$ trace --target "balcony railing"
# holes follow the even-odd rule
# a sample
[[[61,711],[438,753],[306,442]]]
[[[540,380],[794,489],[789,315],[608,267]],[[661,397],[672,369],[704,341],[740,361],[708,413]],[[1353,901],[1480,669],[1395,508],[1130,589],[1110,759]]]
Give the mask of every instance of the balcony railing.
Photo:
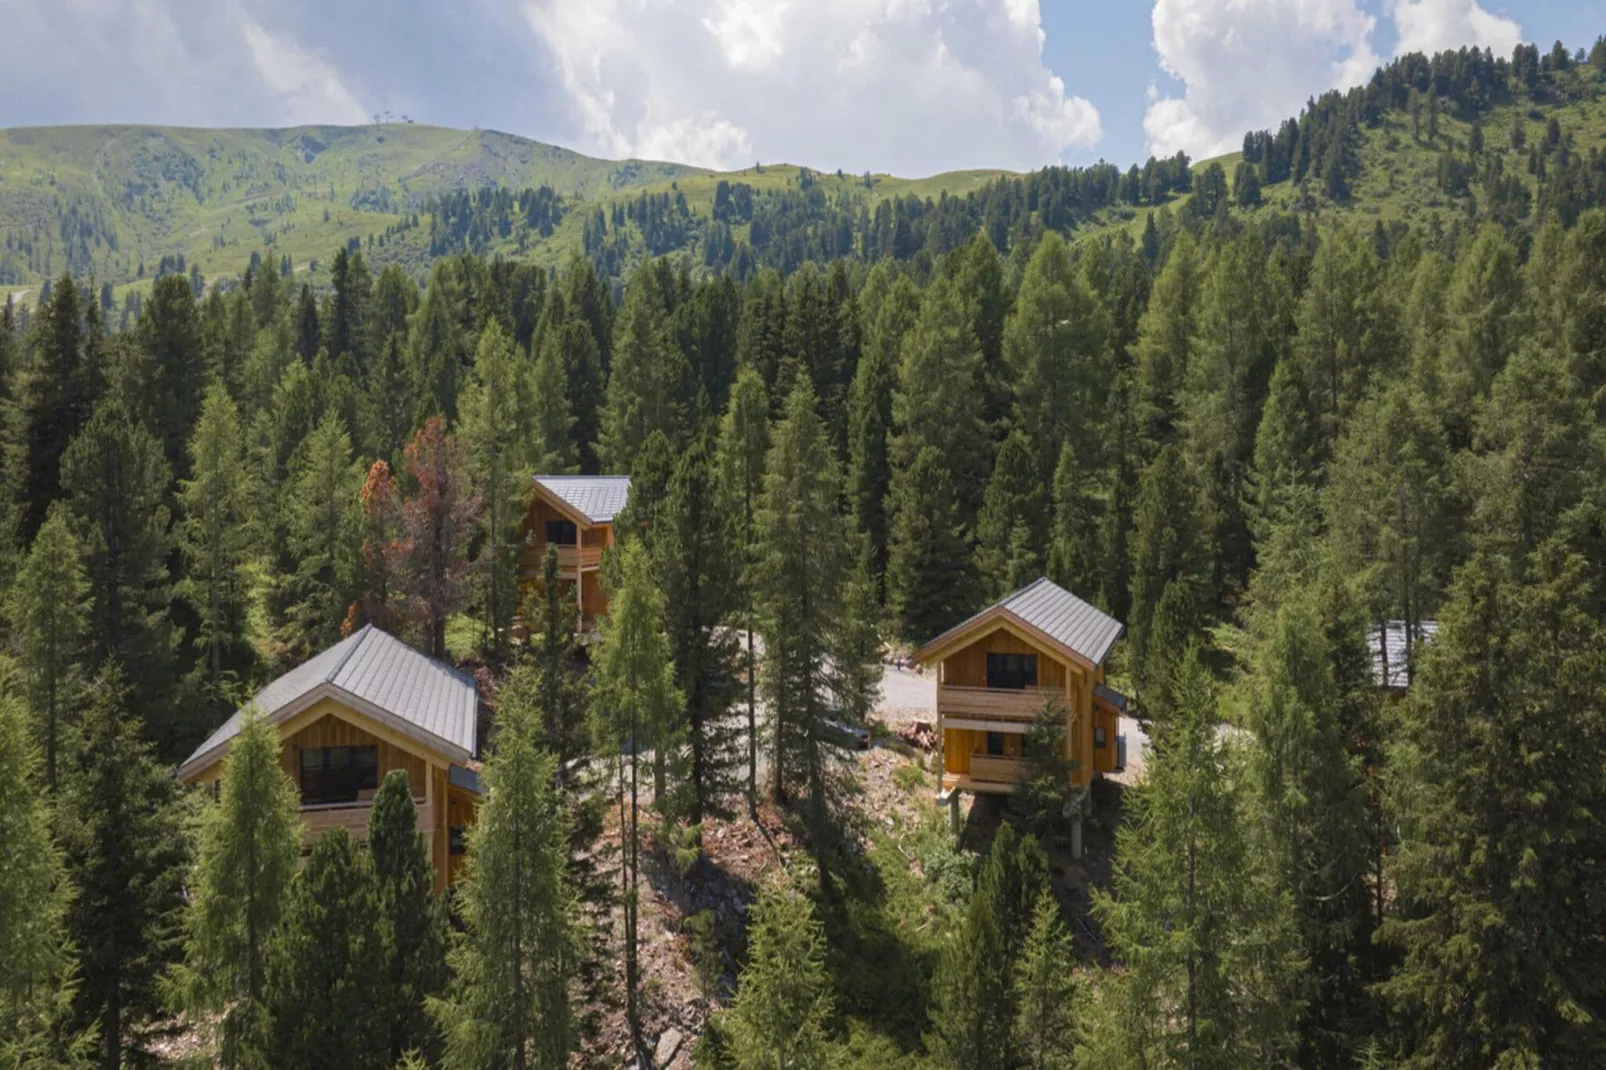
[[[307,844],[334,828],[345,828],[352,837],[360,841],[366,841],[369,818],[372,808],[372,801],[358,801],[348,803],[303,805],[298,813],[305,827]],[[415,797],[418,814],[418,829],[427,833],[433,829],[432,807],[423,799]]]
[[[938,712],[943,717],[969,720],[1026,723],[1033,722],[1046,700],[1054,693],[1036,689],[1012,690],[949,685],[942,685],[938,691]]]
[[[561,570],[589,569],[600,566],[603,548],[598,546],[558,546],[558,563]]]
[[[970,780],[984,782],[1008,784],[1018,782],[1023,776],[1023,764],[1020,758],[996,756],[976,753],[971,755],[969,774]]]

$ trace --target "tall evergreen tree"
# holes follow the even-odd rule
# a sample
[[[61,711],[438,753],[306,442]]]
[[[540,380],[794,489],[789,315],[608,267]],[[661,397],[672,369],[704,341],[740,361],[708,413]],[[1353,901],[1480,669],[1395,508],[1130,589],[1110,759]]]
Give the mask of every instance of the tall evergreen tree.
[[[1170,587],[1175,585],[1173,610],[1190,610],[1196,624],[1205,593],[1207,560],[1193,505],[1195,493],[1179,448],[1164,447],[1143,475],[1137,509],[1132,554],[1132,603],[1130,615],[1131,654],[1140,685],[1158,681],[1163,674],[1158,667],[1176,658],[1178,650],[1168,648],[1156,638],[1161,629],[1155,627],[1163,598]]]
[[[479,501],[483,531],[476,568],[486,651],[496,658],[505,657],[511,638],[512,619],[518,608],[518,527],[524,513],[527,457],[520,443],[517,381],[521,375],[512,340],[494,320],[481,333],[470,378],[461,401],[463,450],[468,479]]]
[[[225,1068],[255,1066],[265,1041],[266,1013],[263,1003],[268,949],[283,910],[286,893],[298,865],[303,837],[296,787],[280,766],[278,730],[249,709],[223,762],[219,800],[204,812],[184,920],[184,961],[174,972],[174,996],[189,1020],[211,1033],[215,1029],[220,1063]]]
[[[388,1066],[383,1002],[385,954],[374,870],[368,852],[341,827],[318,837],[304,866],[293,881],[270,949],[265,996],[270,1022],[264,1056],[268,1065],[380,1070]]]
[[[827,1064],[827,1031],[832,1008],[830,987],[825,964],[826,938],[809,902],[801,893],[774,881],[764,887],[753,909],[748,964],[742,972],[736,996],[725,1018],[737,1070],[768,1070],[773,1066],[792,1070],[822,1070]]]
[[[196,642],[209,686],[215,695],[225,672],[249,669],[250,650],[244,636],[247,592],[246,561],[250,546],[245,520],[249,495],[245,482],[244,447],[236,406],[222,386],[213,386],[207,393],[189,450],[191,479],[181,481],[178,500],[182,518],[179,525],[179,541],[187,570],[178,591],[193,607],[199,620]]]
[[[1074,971],[1075,958],[1072,941],[1060,917],[1060,908],[1051,890],[1040,892],[1025,941],[1015,981],[1017,1010],[1015,1045],[1027,1070],[1069,1070],[1073,1066],[1076,1031],[1072,1013],[1079,993]]]
[[[384,963],[381,1016],[386,1033],[387,1065],[392,1065],[409,1051],[433,1056],[440,1048],[426,1001],[443,993],[447,980],[447,925],[443,902],[432,894],[435,876],[428,837],[418,829],[418,811],[405,770],[390,770],[374,797],[368,824],[368,848],[374,866]]]
[[[952,478],[934,447],[925,447],[908,468],[895,473],[887,573],[888,607],[902,637],[917,642],[936,636],[970,614],[980,600],[981,585],[971,558],[961,506]]]
[[[886,566],[888,535],[887,500],[891,477],[892,398],[902,340],[918,311],[919,294],[906,278],[898,278],[876,308],[874,319],[869,323],[863,352],[849,393],[847,493],[855,523],[870,539],[878,598],[883,597],[882,586]]]
[[[561,331],[548,331],[539,338],[533,366],[530,371],[528,393],[532,411],[528,414],[529,460],[536,473],[563,474],[577,470],[578,458],[574,436],[576,425],[570,402],[570,373],[567,367],[565,338],[571,333],[584,345],[594,347],[588,331],[581,324],[569,324]],[[595,360],[593,353],[572,357],[576,360]]]
[[[1054,582],[1068,590],[1094,591],[1093,582],[1099,573],[1098,516],[1095,503],[1087,485],[1088,475],[1077,463],[1074,449],[1067,443],[1062,449],[1054,474],[1046,560],[1047,574]]]
[[[22,675],[44,753],[44,780],[49,791],[56,791],[63,717],[71,707],[80,676],[79,653],[85,634],[88,585],[80,560],[80,546],[63,511],[56,510],[41,528],[9,594],[7,610],[14,629]]]
[[[684,698],[675,685],[673,663],[664,630],[664,611],[660,594],[652,582],[647,550],[638,540],[624,546],[616,589],[610,593],[610,613],[602,622],[600,648],[594,664],[593,716],[600,747],[615,759],[614,795],[619,811],[622,847],[621,879],[627,1019],[636,1051],[642,1050],[638,930],[641,839],[639,775],[642,750],[653,750],[660,759],[679,745],[673,733],[682,721]]]
[[[135,335],[135,344],[140,348],[151,370],[147,416],[159,432],[167,465],[182,479],[189,476],[189,458],[186,449],[200,414],[207,374],[204,346],[195,293],[184,276],[170,275],[158,279],[144,308]]]
[[[651,545],[654,569],[663,596],[664,620],[677,684],[685,699],[685,725],[688,748],[686,815],[692,824],[727,810],[723,799],[739,791],[738,764],[742,756],[728,716],[738,693],[738,639],[729,626],[739,605],[739,563],[730,553],[735,518],[724,509],[713,457],[706,441],[698,440],[680,457]]]
[[[85,343],[86,324],[77,286],[69,276],[64,276],[52,286],[49,298],[41,301],[30,336],[31,357],[22,372],[18,397],[24,431],[16,479],[16,499],[24,507],[20,537],[30,540],[45,520],[49,504],[63,495],[61,463],[69,444],[90,420],[103,388],[104,369],[100,365],[97,351]]]
[[[738,373],[721,426],[718,450],[723,508],[735,518],[735,538],[739,553],[739,598],[746,649],[745,668],[747,699],[748,759],[748,795],[750,807],[756,803],[758,738],[756,693],[758,674],[755,640],[756,631],[754,569],[757,540],[757,520],[764,484],[764,467],[769,445],[769,403],[761,377],[752,367],[743,367]]]
[[[650,434],[657,430],[674,443],[683,442],[691,414],[687,389],[692,377],[690,368],[668,331],[668,314],[655,271],[638,271],[632,278],[616,321],[612,365],[607,383],[606,401],[600,415],[601,427],[599,454],[613,471],[632,471],[637,455]]]
[[[1144,781],[1134,790],[1130,817],[1117,833],[1117,864],[1111,892],[1094,891],[1094,911],[1124,972],[1102,985],[1081,1061],[1154,1067],[1225,1068],[1286,1063],[1293,1050],[1293,1027],[1298,1005],[1286,995],[1300,962],[1289,904],[1249,839],[1242,761],[1217,726],[1217,695],[1195,645],[1183,655],[1175,714],[1156,738]]]
[[[296,563],[294,573],[286,579],[290,603],[283,631],[285,645],[297,658],[305,658],[336,641],[354,593],[360,549],[360,491],[363,484],[363,469],[353,457],[349,436],[339,415],[326,415],[298,450],[285,500],[289,547]]]
[[[1136,360],[1138,424],[1145,445],[1154,451],[1176,439],[1182,426],[1181,398],[1194,352],[1200,296],[1201,270],[1196,243],[1184,232],[1177,237],[1153,286],[1149,300],[1138,327],[1138,338],[1134,354]]]
[[[1042,575],[1048,531],[1048,502],[1035,455],[1023,432],[1012,431],[1000,446],[977,526],[978,541],[977,558],[984,586],[984,599],[998,599]]]
[[[98,1029],[99,1051],[95,1062],[103,1070],[113,1070],[141,1058],[151,1037],[143,1027],[163,1010],[158,981],[178,952],[182,902],[181,873],[187,854],[176,807],[176,783],[145,743],[140,720],[125,710],[126,691],[114,668],[97,676],[61,781],[56,831],[75,893],[67,915],[68,933],[78,955],[77,1019]]]
[[[83,544],[91,604],[86,641],[87,662],[94,667],[113,662],[123,667],[140,701],[155,701],[167,690],[172,631],[165,613],[169,593],[166,559],[172,548],[167,501],[170,473],[157,439],[131,417],[121,402],[108,398],[62,456],[62,483]]]

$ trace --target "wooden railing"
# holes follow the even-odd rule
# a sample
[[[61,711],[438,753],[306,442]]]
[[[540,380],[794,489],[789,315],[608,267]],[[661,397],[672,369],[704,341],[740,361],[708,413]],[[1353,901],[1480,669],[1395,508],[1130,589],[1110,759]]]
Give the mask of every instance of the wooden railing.
[[[993,756],[974,752],[970,758],[969,777],[975,781],[999,783],[1012,783],[1021,779],[1023,775],[1023,764],[1020,758]]]
[[[937,701],[939,714],[944,717],[987,721],[1032,722],[1051,693],[1035,689],[1019,690],[992,689],[952,685],[939,686]]]
[[[560,569],[567,570],[594,568],[600,566],[603,548],[598,546],[559,546],[558,551],[558,562]]]
[[[373,805],[369,800],[347,804],[332,804],[305,806],[300,809],[300,817],[306,829],[306,842],[310,843],[324,833],[336,828],[345,828],[352,837],[360,841],[366,841],[369,818]],[[415,803],[418,809],[418,829],[429,833],[433,827],[433,815],[430,807],[424,800],[415,797]]]

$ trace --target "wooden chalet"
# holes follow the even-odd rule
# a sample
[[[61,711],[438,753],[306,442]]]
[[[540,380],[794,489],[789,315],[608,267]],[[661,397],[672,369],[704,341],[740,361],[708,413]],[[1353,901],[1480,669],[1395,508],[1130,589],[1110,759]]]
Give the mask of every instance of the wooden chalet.
[[[539,579],[546,550],[551,545],[558,546],[560,575],[573,584],[581,632],[594,632],[597,618],[607,614],[607,596],[599,578],[603,552],[614,544],[613,522],[628,502],[630,482],[629,476],[550,476],[534,476],[534,495],[522,528],[527,542],[521,556],[521,585],[528,591]]]
[[[1012,794],[1023,775],[1022,744],[1040,711],[1050,702],[1063,711],[1067,724],[1067,758],[1072,764],[1070,790],[1085,788],[1095,776],[1116,770],[1118,723],[1127,699],[1104,684],[1104,664],[1124,625],[1043,577],[930,641],[913,655],[916,662],[938,669],[937,728],[943,751],[942,801],[952,801],[957,792]]]
[[[268,684],[254,697],[252,705],[280,734],[282,768],[298,784],[308,844],[324,831],[343,826],[360,840],[365,839],[372,800],[385,774],[405,769],[419,813],[419,828],[429,839],[438,892],[457,877],[463,857],[465,829],[473,823],[480,790],[475,764],[479,708],[475,679],[369,625]],[[179,778],[189,785],[214,783],[223,773],[223,759],[244,718],[244,708],[230,717],[178,768]]]
[[[1438,622],[1434,620],[1417,621],[1414,628],[1408,628],[1405,621],[1392,620],[1370,630],[1366,636],[1372,660],[1373,680],[1377,689],[1392,700],[1405,696],[1415,675],[1416,659],[1420,657],[1423,648],[1435,640],[1438,630]]]

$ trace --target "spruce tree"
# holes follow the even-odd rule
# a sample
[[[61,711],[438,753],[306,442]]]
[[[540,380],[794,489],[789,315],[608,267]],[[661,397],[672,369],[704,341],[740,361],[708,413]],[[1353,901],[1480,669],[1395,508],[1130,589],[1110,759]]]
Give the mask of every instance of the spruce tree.
[[[388,1067],[383,997],[385,957],[380,909],[373,866],[367,851],[341,826],[321,834],[291,885],[269,954],[265,1000],[270,1019],[265,1054],[267,1065],[381,1070]]]
[[[1165,264],[1154,282],[1150,298],[1138,327],[1138,338],[1134,353],[1137,381],[1138,428],[1146,448],[1152,452],[1176,440],[1181,428],[1181,395],[1193,354],[1199,302],[1201,272],[1196,244],[1185,231],[1173,243]]]
[[[895,473],[887,577],[889,609],[901,637],[918,643],[935,636],[966,617],[980,600],[981,586],[971,559],[961,504],[951,476],[934,448],[926,447],[905,470]]]
[[[485,651],[496,659],[506,657],[512,620],[518,608],[518,528],[524,513],[527,456],[520,443],[517,380],[522,376],[512,340],[494,320],[481,332],[473,367],[461,401],[463,451],[468,480],[480,502],[481,536],[476,568]]]
[[[188,478],[190,461],[186,448],[200,414],[206,380],[205,353],[196,296],[187,279],[177,274],[158,279],[144,308],[134,338],[151,372],[147,401],[150,410],[145,414],[160,437],[167,465],[180,479]]]
[[[298,449],[286,493],[284,510],[288,533],[287,543],[296,569],[285,580],[289,605],[282,633],[291,656],[301,660],[334,643],[354,595],[360,551],[361,523],[359,492],[363,484],[363,470],[354,456],[344,423],[337,414],[327,415]]]
[[[1071,938],[1060,917],[1060,907],[1049,888],[1039,893],[1015,978],[1017,1013],[1015,1025],[1015,1047],[1027,1070],[1069,1070],[1073,1068],[1076,1030],[1072,1011],[1079,994],[1074,974],[1075,960]]]
[[[1206,558],[1193,507],[1194,493],[1184,459],[1176,446],[1164,447],[1143,475],[1137,508],[1132,551],[1132,604],[1129,621],[1130,647],[1140,686],[1164,676],[1157,667],[1176,658],[1179,648],[1167,648],[1158,639],[1157,621],[1163,596],[1174,584],[1172,620],[1183,610],[1189,618],[1197,618],[1207,583]]]
[[[1116,869],[1110,891],[1094,891],[1094,911],[1116,960],[1126,969],[1103,980],[1082,1055],[1083,1063],[1220,1069],[1285,1063],[1292,1053],[1297,1005],[1287,994],[1300,963],[1290,904],[1252,842],[1241,758],[1217,726],[1217,693],[1195,645],[1185,651],[1177,676],[1177,709],[1155,738],[1145,780],[1129,793],[1130,812],[1117,834]]]
[[[1606,1047],[1599,1021],[1588,1010],[1606,989],[1599,946],[1604,917],[1594,889],[1604,847],[1597,815],[1603,796],[1600,693],[1605,645],[1597,613],[1588,608],[1599,589],[1584,561],[1558,541],[1549,545],[1522,571],[1497,554],[1479,553],[1463,567],[1399,717],[1390,760],[1400,841],[1388,865],[1396,903],[1379,936],[1402,955],[1399,967],[1379,988],[1391,1009],[1389,1044],[1404,1067],[1587,1065],[1599,1061]]]
[[[741,975],[737,993],[722,1022],[729,1031],[731,1052],[738,1070],[766,1070],[780,1066],[792,1070],[822,1070],[827,1064],[827,1042],[832,1003],[825,958],[825,934],[808,901],[799,891],[774,881],[765,886],[751,913],[748,962]]]
[[[560,784],[567,784],[569,762],[584,753],[587,745],[584,696],[572,662],[576,658],[575,627],[578,613],[571,592],[573,586],[561,577],[557,547],[549,546],[543,558],[539,584],[533,596],[540,599],[535,613],[526,610],[534,629],[530,644],[543,730],[543,744],[555,759]]]
[[[1041,575],[1048,527],[1047,497],[1030,441],[1018,430],[1010,433],[1000,446],[977,526],[977,561],[983,584],[983,600],[996,600],[1021,587],[1022,574],[1030,574],[1025,583]],[[1018,560],[1016,542],[1019,531],[1024,533],[1024,561]]]
[[[56,829],[74,894],[67,916],[68,934],[77,952],[76,1018],[83,1025],[98,1028],[100,1070],[114,1070],[143,1056],[150,1037],[142,1027],[164,1010],[158,982],[180,949],[183,868],[188,850],[179,825],[175,780],[153,755],[139,719],[126,710],[127,691],[114,668],[96,677],[61,779]]]
[[[684,717],[688,752],[686,816],[693,825],[727,810],[724,800],[739,790],[738,763],[742,756],[728,717],[738,692],[738,638],[729,627],[739,605],[739,562],[730,553],[735,518],[724,509],[713,458],[707,443],[699,439],[679,459],[651,546],[654,570],[663,596],[664,618],[677,685],[685,699]]]
[[[656,271],[639,271],[632,277],[615,326],[612,364],[607,383],[606,400],[600,415],[601,431],[599,454],[612,471],[630,472],[647,437],[656,430],[675,443],[683,441],[690,419],[688,388],[693,373],[668,330],[668,314]]]
[[[757,370],[744,366],[738,373],[720,429],[719,456],[722,508],[735,517],[735,543],[738,550],[740,609],[745,640],[745,662],[748,744],[748,805],[756,805],[758,740],[756,691],[758,675],[755,641],[756,626],[753,572],[757,538],[757,516],[764,484],[764,465],[769,446],[769,400]]]
[[[1077,462],[1074,448],[1067,444],[1062,449],[1054,474],[1046,560],[1047,574],[1052,581],[1068,590],[1092,593],[1095,578],[1099,573],[1099,515],[1088,486],[1088,475]]]
[[[456,889],[465,931],[449,955],[454,977],[448,998],[431,1002],[446,1039],[443,1065],[454,1070],[494,1067],[510,1070],[562,1070],[577,1043],[569,992],[578,953],[573,895],[566,875],[570,812],[557,787],[555,760],[540,744],[544,733],[540,710],[518,696],[531,694],[531,689],[510,687],[499,712],[499,733],[481,776],[487,791],[468,840],[468,866]]]
[[[855,525],[871,540],[872,558],[878,589],[885,566],[887,538],[887,497],[890,480],[889,434],[891,429],[892,371],[875,347],[869,347],[860,361],[849,393],[848,412],[848,444],[849,452],[847,492]]]
[[[569,400],[570,387],[564,340],[571,332],[585,345],[595,347],[583,325],[569,324],[561,331],[549,331],[539,337],[533,366],[530,371],[528,392],[532,410],[529,415],[529,461],[534,471],[543,474],[562,474],[575,471],[579,465],[574,435],[576,423]],[[594,354],[589,354],[583,359],[594,360]]]
[[[68,447],[92,417],[103,387],[104,369],[99,365],[96,352],[86,346],[84,317],[78,287],[66,274],[51,287],[49,298],[41,301],[30,335],[31,357],[21,372],[18,398],[24,430],[15,498],[24,509],[20,537],[28,541],[45,521],[49,504],[63,496],[62,461]]]
[[[369,815],[367,843],[373,866],[380,915],[384,965],[380,1014],[385,1030],[389,1066],[411,1050],[433,1057],[440,1048],[426,1002],[443,993],[447,980],[447,925],[443,902],[433,895],[435,875],[428,837],[418,829],[419,814],[405,770],[390,770],[375,795]]]
[[[80,675],[79,652],[85,633],[88,586],[80,560],[80,546],[63,511],[57,509],[42,526],[9,594],[7,610],[14,630],[22,676],[44,754],[44,783],[51,792],[56,790],[63,716],[72,706]]]
[[[766,463],[765,484],[758,518],[753,583],[765,653],[762,684],[769,708],[774,742],[771,756],[776,800],[785,802],[796,788],[804,792],[804,821],[816,857],[823,856],[833,844],[831,815],[840,787],[825,724],[832,716],[828,656],[833,651],[841,621],[843,574],[847,559],[844,524],[837,512],[838,484],[836,465],[814,404],[812,385],[802,376],[789,396]]]
[[[65,926],[70,895],[62,853],[51,835],[51,820],[43,765],[32,737],[25,707],[10,694],[0,695],[0,840],[6,844],[6,862],[0,865],[0,1066],[22,1068],[76,1066],[61,1043],[66,1000],[70,997],[71,962]]]
[[[123,667],[139,701],[156,701],[167,691],[172,629],[164,612],[170,595],[166,559],[172,548],[167,501],[170,473],[158,441],[113,398],[103,403],[62,457],[62,483],[83,544],[91,604],[85,647],[88,665],[115,663]]]
[[[303,836],[297,788],[280,766],[278,730],[250,709],[222,764],[219,800],[204,811],[184,919],[184,960],[173,976],[175,1000],[191,1022],[210,1033],[215,1030],[219,1063],[226,1068],[255,1066],[265,1040],[266,1014],[263,1003],[268,947],[284,908],[285,895],[299,863]]]
[[[250,548],[245,520],[249,491],[245,484],[244,446],[236,406],[221,385],[208,390],[189,450],[191,479],[181,481],[178,499],[180,509],[179,542],[187,570],[178,591],[191,604],[199,621],[195,641],[210,689],[215,695],[226,673],[249,669],[251,652],[244,636],[247,592],[246,559]]]
[[[621,878],[627,1019],[636,1050],[642,1049],[638,924],[641,840],[640,811],[640,763],[643,750],[654,750],[660,769],[668,751],[679,749],[674,732],[682,721],[684,698],[674,683],[674,666],[665,634],[662,598],[652,581],[647,550],[638,540],[623,546],[616,589],[610,592],[610,612],[601,625],[601,638],[593,669],[593,716],[599,749],[614,757],[614,797],[618,809],[622,843]]]

